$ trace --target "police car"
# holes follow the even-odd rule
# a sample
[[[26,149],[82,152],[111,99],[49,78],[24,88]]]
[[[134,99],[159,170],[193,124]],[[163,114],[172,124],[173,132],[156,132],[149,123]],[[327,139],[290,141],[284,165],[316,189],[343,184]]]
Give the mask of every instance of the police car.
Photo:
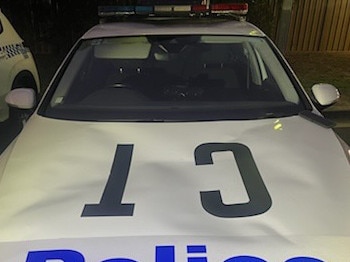
[[[350,261],[350,179],[349,148],[333,132],[331,122],[324,118],[314,105],[329,106],[337,100],[338,92],[333,86],[325,84],[314,85],[312,99],[308,97],[285,60],[267,36],[252,24],[235,18],[247,12],[246,4],[209,4],[204,5],[102,6],[99,10],[102,17],[112,14],[120,21],[96,25],[77,42],[57,72],[37,110],[30,118],[21,133],[0,157],[0,252],[3,262],[46,262],[50,261],[73,262],[196,262],[309,262]],[[5,99],[12,107],[29,108],[34,106],[33,94],[22,89],[15,89]]]
[[[9,118],[9,108],[5,100],[5,96],[10,90],[21,87],[29,88],[36,93],[39,93],[40,84],[37,69],[34,60],[30,51],[24,44],[22,40],[0,9],[0,122],[1,122]]]

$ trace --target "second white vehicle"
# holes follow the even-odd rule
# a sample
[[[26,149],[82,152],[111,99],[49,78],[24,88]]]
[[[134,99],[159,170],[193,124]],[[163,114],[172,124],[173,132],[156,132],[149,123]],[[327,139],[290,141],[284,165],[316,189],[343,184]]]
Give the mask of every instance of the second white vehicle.
[[[0,9],[0,122],[5,121],[9,116],[9,108],[5,101],[5,97],[9,91],[18,88],[28,88],[33,90],[38,95],[40,91],[40,86],[39,77],[36,65],[31,52],[28,47],[25,46],[23,39],[18,34]]]

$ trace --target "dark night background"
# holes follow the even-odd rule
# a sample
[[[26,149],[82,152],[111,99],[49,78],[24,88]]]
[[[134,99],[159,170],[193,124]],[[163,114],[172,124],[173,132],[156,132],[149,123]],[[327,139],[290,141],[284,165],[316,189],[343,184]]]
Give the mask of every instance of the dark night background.
[[[42,92],[46,88],[55,71],[67,53],[80,36],[91,27],[99,22],[99,18],[97,14],[98,6],[124,2],[127,4],[138,1],[148,1],[162,3],[169,1],[182,2],[199,2],[202,0],[89,0],[85,1],[81,0],[0,0],[0,8],[13,25],[18,33],[24,40],[26,45],[31,49],[37,64],[41,80]],[[273,0],[237,0],[233,2],[244,2],[249,4],[249,11],[247,20],[257,25],[274,40],[276,31],[281,1]],[[210,0],[212,2],[232,2],[232,0]]]
[[[0,6],[2,10],[25,41],[27,45],[31,48],[34,53],[54,54],[63,56],[77,39],[90,27],[98,22],[97,11],[97,0],[88,1],[68,0],[0,0]]]
[[[86,1],[78,0],[0,0],[0,7],[30,48],[34,54],[54,54],[61,57],[65,55],[77,39],[87,30],[99,21],[97,14],[97,7],[106,3],[122,1],[120,0],[90,0]],[[273,10],[278,10],[275,6],[271,6],[271,1],[267,0],[250,0],[246,1],[235,1],[238,2],[248,2],[249,6],[249,12],[248,19],[259,26],[273,38],[275,25],[276,25],[278,14]],[[278,5],[277,1],[272,1],[274,5]],[[189,0],[193,2],[198,0]],[[220,2],[225,2],[225,0],[221,0]],[[125,0],[131,2],[133,0]]]

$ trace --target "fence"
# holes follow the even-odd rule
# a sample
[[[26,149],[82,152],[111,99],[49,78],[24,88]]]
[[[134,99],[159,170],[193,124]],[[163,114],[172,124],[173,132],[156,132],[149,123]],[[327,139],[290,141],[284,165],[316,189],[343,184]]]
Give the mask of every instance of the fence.
[[[288,37],[287,51],[341,51],[350,52],[350,0],[294,0]]]

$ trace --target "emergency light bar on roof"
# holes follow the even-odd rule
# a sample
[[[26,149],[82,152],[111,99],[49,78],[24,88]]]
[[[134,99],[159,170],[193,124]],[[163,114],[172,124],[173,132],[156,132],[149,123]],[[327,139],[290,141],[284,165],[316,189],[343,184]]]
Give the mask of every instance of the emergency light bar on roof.
[[[221,15],[231,15],[237,17],[241,20],[245,20],[245,16],[248,12],[248,3],[216,3],[210,4],[210,0],[204,1],[188,0],[178,1],[174,0],[152,1],[151,0],[125,1],[116,0],[112,5],[112,0],[106,5],[102,5],[98,7],[98,15],[101,17],[113,17],[134,15],[149,16],[198,16]]]

